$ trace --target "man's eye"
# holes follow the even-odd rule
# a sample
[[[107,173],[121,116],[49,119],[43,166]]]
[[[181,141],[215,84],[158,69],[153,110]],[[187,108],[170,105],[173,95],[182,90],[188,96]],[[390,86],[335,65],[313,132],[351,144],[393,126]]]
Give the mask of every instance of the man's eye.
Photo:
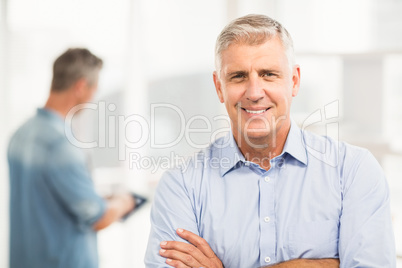
[[[239,74],[235,75],[231,78],[234,79],[244,78],[246,76],[243,74]]]
[[[261,76],[266,77],[272,77],[277,75],[274,73],[265,73]]]

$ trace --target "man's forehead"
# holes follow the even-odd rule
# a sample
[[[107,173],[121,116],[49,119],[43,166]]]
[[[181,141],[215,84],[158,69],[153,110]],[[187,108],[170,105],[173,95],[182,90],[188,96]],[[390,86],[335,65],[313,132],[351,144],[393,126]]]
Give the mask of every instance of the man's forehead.
[[[252,45],[245,43],[236,43],[232,44],[226,49],[222,51],[221,58],[221,70],[226,72],[227,69],[233,69],[244,68],[245,66],[254,65],[260,66],[262,68],[267,68],[280,65],[285,60],[287,60],[286,52],[280,40],[268,39],[264,43],[256,45]]]
[[[272,57],[268,55],[241,55],[237,57],[232,57],[222,58],[221,70],[225,73],[233,71],[243,70],[245,71],[251,68],[256,69],[278,69],[285,63],[286,59],[286,55],[283,57]]]
[[[268,43],[276,43],[281,45],[282,47],[282,41],[278,35],[273,35],[275,36],[266,36],[259,38],[257,37],[241,38],[237,40],[234,40],[228,43],[220,52],[223,53],[231,48],[236,47],[240,47],[244,46],[249,47],[257,47]]]

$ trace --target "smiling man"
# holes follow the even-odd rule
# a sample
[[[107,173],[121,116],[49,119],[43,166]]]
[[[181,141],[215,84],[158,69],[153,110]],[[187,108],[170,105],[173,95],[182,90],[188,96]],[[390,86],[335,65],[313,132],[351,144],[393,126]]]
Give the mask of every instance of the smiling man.
[[[276,36],[265,41],[261,39],[251,40],[256,44],[240,43],[235,43],[223,50],[218,47],[217,62],[218,71],[214,73],[214,82],[220,101],[225,104],[227,111],[232,122],[232,131],[238,146],[242,153],[251,155],[260,166],[268,170],[270,166],[269,159],[280,154],[289,131],[290,123],[289,115],[292,98],[297,95],[300,79],[300,68],[289,63],[280,38]]]
[[[290,118],[291,101],[298,93],[300,82],[300,67],[294,63],[293,46],[290,35],[277,21],[262,15],[249,15],[235,20],[225,27],[218,37],[216,47],[216,70],[213,77],[219,100],[224,103],[231,121],[231,132],[225,137],[217,140],[195,158],[186,169],[178,168],[165,173],[158,186],[151,214],[152,226],[145,261],[147,267],[279,267],[395,267],[395,251],[390,212],[388,186],[381,168],[375,159],[367,150],[302,131]]]

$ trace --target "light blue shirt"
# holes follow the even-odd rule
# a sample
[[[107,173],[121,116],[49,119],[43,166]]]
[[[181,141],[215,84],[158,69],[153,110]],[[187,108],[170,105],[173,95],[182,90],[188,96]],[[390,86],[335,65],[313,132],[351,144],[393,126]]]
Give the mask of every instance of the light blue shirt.
[[[270,170],[266,171],[256,164],[245,160],[238,148],[232,134],[218,140],[186,165],[166,172],[161,179],[156,192],[151,214],[151,229],[145,261],[147,267],[169,267],[158,253],[161,241],[184,241],[174,232],[178,228],[184,228],[204,238],[226,268],[238,267],[243,268],[259,267],[299,258],[340,258],[340,267],[348,268],[359,267],[395,267],[396,258],[390,211],[389,189],[381,167],[369,151],[324,137],[302,131],[293,121],[282,154],[272,159]]]
[[[85,158],[81,151],[70,144],[66,138],[64,131],[64,120],[56,114],[48,110],[38,109],[37,114],[16,131],[9,144],[8,155],[10,178],[10,268],[98,268],[98,259],[96,233],[91,226],[103,215],[105,208],[105,203],[101,197],[96,194],[86,166]]]

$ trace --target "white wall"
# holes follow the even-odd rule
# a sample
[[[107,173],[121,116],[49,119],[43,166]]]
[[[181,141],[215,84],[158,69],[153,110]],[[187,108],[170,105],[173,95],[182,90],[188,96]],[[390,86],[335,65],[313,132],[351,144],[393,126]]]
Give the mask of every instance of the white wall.
[[[0,36],[2,37],[0,40],[0,100],[3,100],[0,104],[0,128],[2,129],[0,132],[0,214],[0,267],[7,267],[8,263],[8,211],[9,211],[8,204],[9,189],[8,176],[8,168],[6,162],[6,145],[8,134],[7,99],[7,92],[5,89],[7,86],[6,80],[7,74],[6,61],[7,63],[7,40],[5,8],[6,0],[0,0]]]

